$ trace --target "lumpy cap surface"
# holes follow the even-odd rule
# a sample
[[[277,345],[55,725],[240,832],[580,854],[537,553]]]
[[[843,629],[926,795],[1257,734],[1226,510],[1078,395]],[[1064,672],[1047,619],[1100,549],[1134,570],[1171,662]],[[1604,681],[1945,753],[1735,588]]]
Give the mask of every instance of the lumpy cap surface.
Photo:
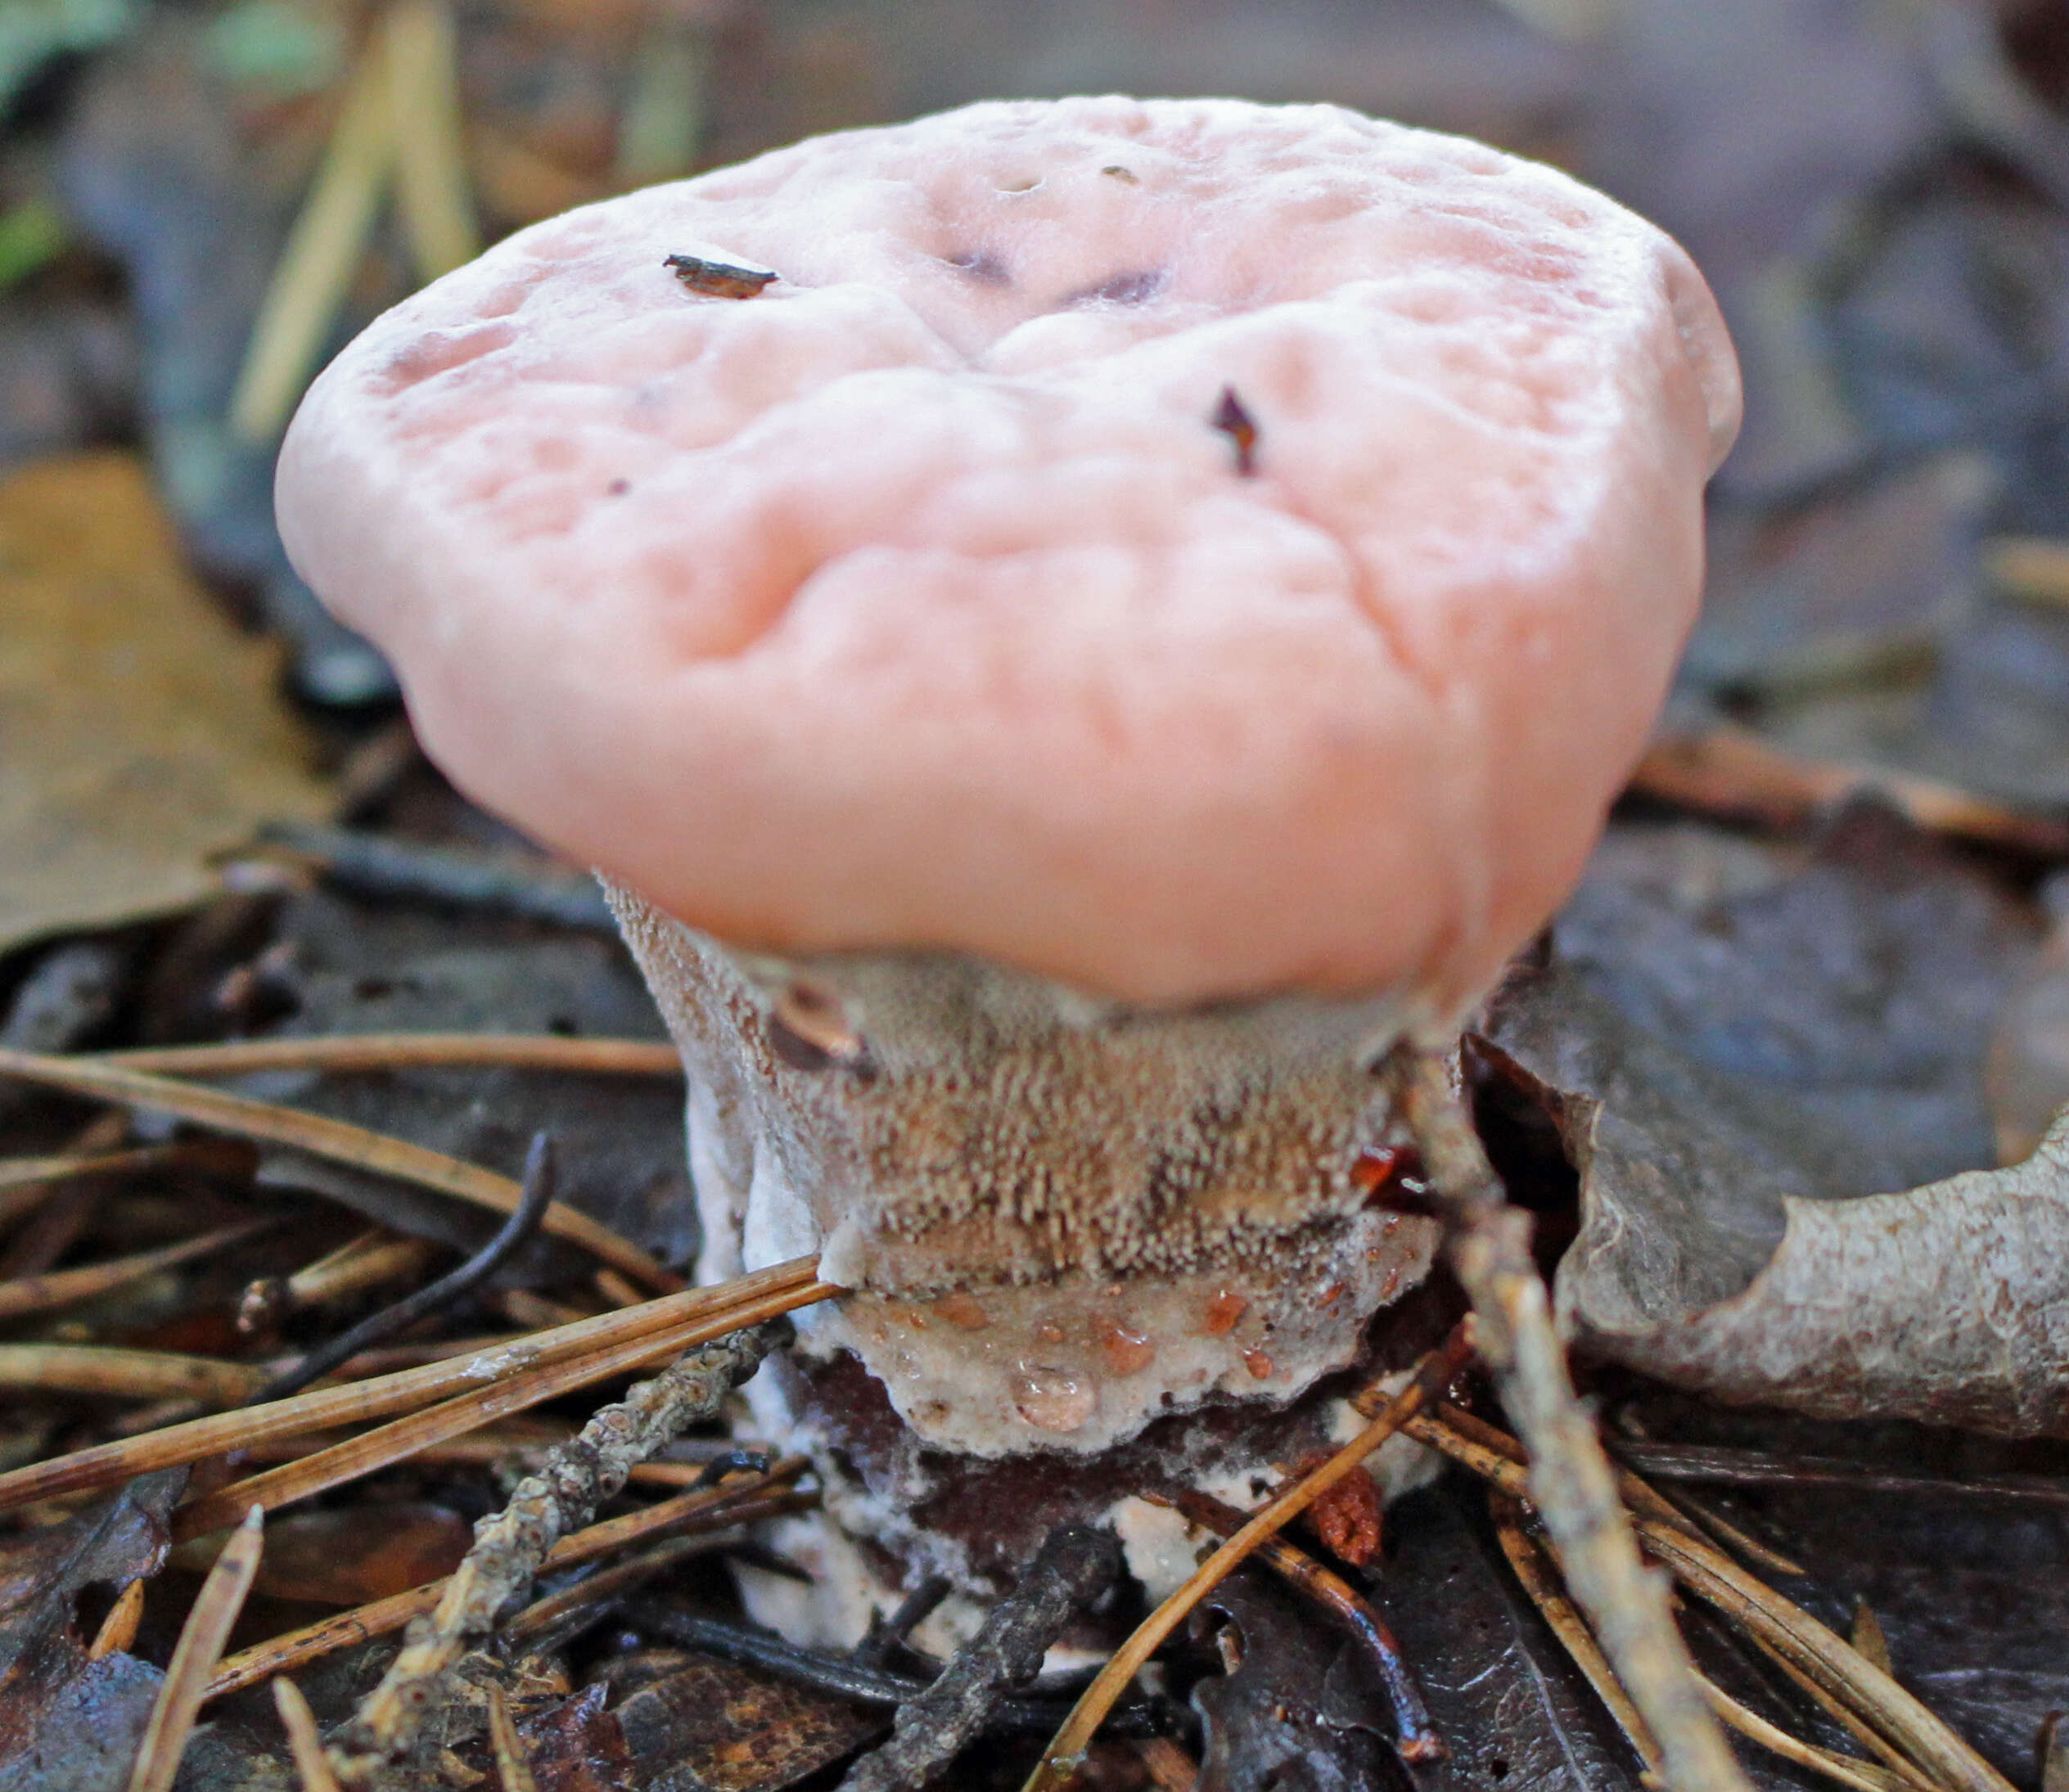
[[[1325,108],[1103,98],[988,103],[905,125],[811,140],[738,166],[588,207],[524,231],[377,320],[312,388],[282,447],[277,497],[290,554],[316,591],[394,660],[426,750],[467,793],[701,930],[778,951],[922,946],[976,952],[1125,1001],[1170,1004],[1279,990],[1414,989],[1440,1009],[1470,997],[1565,894],[1652,723],[1700,592],[1702,488],[1738,424],[1736,367],[1707,288],[1670,239],[1566,176],[1470,142]],[[696,291],[663,263],[672,254],[776,272],[750,298]]]

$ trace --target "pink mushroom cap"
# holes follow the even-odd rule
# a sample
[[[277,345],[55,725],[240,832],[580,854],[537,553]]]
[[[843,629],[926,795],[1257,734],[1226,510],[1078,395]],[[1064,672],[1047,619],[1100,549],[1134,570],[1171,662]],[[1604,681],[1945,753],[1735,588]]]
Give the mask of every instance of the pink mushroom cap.
[[[321,376],[292,424],[279,462],[279,519],[293,561],[324,601],[392,657],[427,751],[471,796],[693,925],[740,943],[790,952],[914,947],[968,951],[1119,999],[1161,1005],[1286,990],[1411,992],[1436,1013],[1471,999],[1567,892],[1652,725],[1700,597],[1702,486],[1735,434],[1740,400],[1732,349],[1702,277],[1660,231],[1561,173],[1468,142],[1324,107],[1102,98],[986,103],[905,125],[816,138],[723,170],[589,206],[523,231],[384,315]],[[681,253],[778,274],[748,298],[693,291],[663,263]]]

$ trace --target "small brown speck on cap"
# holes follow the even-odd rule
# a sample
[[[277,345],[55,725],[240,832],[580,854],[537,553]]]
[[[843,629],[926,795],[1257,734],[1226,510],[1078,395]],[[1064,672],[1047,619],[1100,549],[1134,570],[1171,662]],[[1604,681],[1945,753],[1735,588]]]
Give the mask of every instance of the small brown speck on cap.
[[[1235,446],[1237,475],[1246,477],[1254,476],[1255,471],[1255,451],[1259,435],[1257,425],[1231,385],[1223,389],[1219,405],[1211,420],[1212,426],[1228,435]]]
[[[775,272],[679,254],[665,256],[664,263],[689,290],[702,295],[737,299],[752,299],[778,277]]]

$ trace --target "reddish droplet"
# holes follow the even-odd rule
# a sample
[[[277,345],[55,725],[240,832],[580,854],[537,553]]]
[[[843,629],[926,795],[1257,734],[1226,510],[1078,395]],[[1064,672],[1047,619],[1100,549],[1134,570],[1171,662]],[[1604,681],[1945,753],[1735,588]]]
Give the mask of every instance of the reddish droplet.
[[[1040,1341],[1051,1344],[1058,1344],[1064,1341],[1066,1335],[1062,1328],[1051,1321],[1045,1321],[1038,1326],[1036,1334]]]
[[[1275,1367],[1271,1358],[1261,1349],[1253,1348],[1244,1352],[1242,1359],[1246,1368],[1253,1378],[1260,1380],[1268,1379],[1273,1375]]]
[[[986,1328],[989,1320],[980,1303],[969,1293],[957,1291],[945,1295],[933,1302],[933,1311],[939,1317],[959,1328],[973,1330]]]
[[[1318,1304],[1324,1309],[1332,1308],[1341,1297],[1345,1291],[1345,1284],[1340,1281],[1331,1285],[1320,1296]]]
[[[1101,1339],[1101,1349],[1107,1366],[1117,1375],[1129,1375],[1146,1368],[1156,1358],[1156,1347],[1145,1335],[1134,1330],[1118,1322],[1107,1327]]]
[[[1204,1309],[1202,1330],[1204,1335],[1222,1336],[1233,1329],[1249,1305],[1247,1297],[1224,1288],[1211,1298]]]
[[[1361,1193],[1368,1197],[1376,1194],[1400,1173],[1404,1152],[1397,1147],[1368,1146],[1361,1150],[1351,1167],[1352,1180]]]

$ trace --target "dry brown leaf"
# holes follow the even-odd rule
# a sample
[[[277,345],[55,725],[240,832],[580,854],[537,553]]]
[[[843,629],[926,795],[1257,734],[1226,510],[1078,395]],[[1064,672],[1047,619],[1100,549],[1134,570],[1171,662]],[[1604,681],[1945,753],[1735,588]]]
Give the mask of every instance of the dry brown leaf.
[[[35,464],[0,484],[0,950],[56,932],[91,929],[174,911],[205,898],[214,887],[210,857],[248,840],[261,821],[318,818],[331,807],[324,783],[309,769],[309,743],[277,695],[278,657],[273,646],[241,634],[184,567],[175,537],[135,457],[105,453]]]
[[[1785,1231],[1771,1258],[1742,1294],[1702,1310],[1658,1317],[1616,1339],[1615,1355],[1674,1382],[1728,1398],[1782,1405],[1827,1416],[1900,1416],[2013,1434],[2069,1435],[2069,1113],[2063,1114],[2027,1161],[2001,1170],[1969,1172],[1909,1191],[1834,1202],[1784,1196]]]

